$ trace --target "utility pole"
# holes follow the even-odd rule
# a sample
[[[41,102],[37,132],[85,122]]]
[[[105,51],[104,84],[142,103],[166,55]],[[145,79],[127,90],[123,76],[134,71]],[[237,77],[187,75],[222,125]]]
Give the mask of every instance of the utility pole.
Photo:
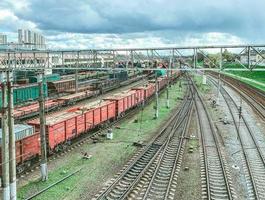
[[[9,167],[10,175],[10,198],[11,200],[15,200],[17,199],[16,186],[16,152],[14,126],[14,115],[13,92],[13,72],[8,70],[7,75],[7,76],[8,96],[7,94],[8,102],[8,118],[9,138],[9,151],[10,163]]]
[[[220,102],[220,87],[221,77],[222,63],[222,47],[220,50],[220,59],[219,66],[218,81],[218,89],[217,93],[218,91],[217,97],[217,101],[216,102],[218,106]]]
[[[77,53],[77,60],[75,74],[75,93],[79,92],[78,91],[78,74],[79,60],[79,50]]]
[[[250,62],[251,53],[250,46],[247,47],[248,59],[248,69],[251,69],[251,60]]]
[[[40,118],[40,130],[41,148],[41,166],[40,164],[41,171],[42,181],[44,181],[48,180],[48,176],[47,161],[46,141],[46,137],[45,122],[45,110],[44,93],[43,89],[44,85],[44,76],[43,71],[40,76],[41,76],[39,84],[39,100],[40,114],[39,112]]]
[[[171,70],[172,59],[170,59],[170,60],[167,71],[167,85],[166,98],[167,98],[166,107],[169,108],[169,83],[170,85],[169,81],[170,79],[169,74],[170,68]]]
[[[194,61],[194,64],[193,62],[194,68],[195,70],[197,67],[197,50],[198,49],[194,48],[194,59],[193,57]]]
[[[1,147],[2,161],[2,182],[3,192],[2,194],[3,200],[10,200],[10,189],[9,180],[10,182],[9,173],[9,145],[8,126],[8,119],[7,96],[7,91],[6,76],[6,72],[1,72],[1,79],[2,85],[1,83],[2,93],[2,143]]]
[[[131,58],[132,68],[134,68],[134,54],[132,50],[131,49],[130,54]]]
[[[174,68],[175,62],[175,58],[174,54],[175,50],[173,48],[172,53],[172,65],[171,69],[172,69]],[[172,78],[172,70],[171,70],[170,75]]]
[[[155,91],[156,99],[155,114],[155,119],[157,119],[159,114],[158,109],[158,83],[157,78],[157,74],[156,72],[155,81]]]

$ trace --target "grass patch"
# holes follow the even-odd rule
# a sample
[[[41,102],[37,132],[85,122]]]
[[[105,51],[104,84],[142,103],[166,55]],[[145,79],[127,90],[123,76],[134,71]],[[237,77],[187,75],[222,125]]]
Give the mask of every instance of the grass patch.
[[[166,109],[166,93],[161,94],[159,100],[159,118],[155,120],[153,118],[155,113],[153,107],[156,104],[153,102],[135,116],[120,124],[121,129],[113,129],[114,136],[114,140],[105,140],[101,143],[83,145],[78,152],[73,152],[68,154],[62,164],[56,169],[49,172],[49,179],[47,182],[35,181],[30,182],[18,190],[18,199],[23,199],[31,195],[66,176],[76,170],[82,167],[82,170],[73,176],[61,183],[53,187],[46,192],[34,199],[44,200],[69,199],[79,199],[85,196],[93,195],[97,189],[103,185],[103,183],[113,176],[116,171],[120,168],[137,149],[137,148],[131,144],[140,140],[148,140],[156,131],[158,127],[168,119],[170,111],[173,110],[179,101],[179,97],[183,97],[184,88],[180,89],[179,84],[175,84],[169,89],[171,109]],[[94,156],[89,160],[82,159],[80,152],[84,151]],[[138,119],[138,123],[135,123],[135,119]]]
[[[242,77],[250,79],[258,82],[263,83],[265,84],[265,71],[226,71],[229,75],[229,73],[235,75],[239,77]],[[265,91],[265,87],[264,87],[257,83],[251,81],[240,79],[240,80],[253,86],[263,90]],[[224,68],[236,68],[238,69],[242,68],[243,70],[243,66],[239,65],[241,64],[229,63],[231,64],[226,64],[225,63]],[[262,69],[264,69],[265,67],[265,66],[257,66],[257,68]]]
[[[195,73],[193,73],[193,79],[195,83],[200,91],[205,93],[209,91],[210,90],[210,86],[208,84],[204,85],[206,84],[203,84],[203,76]]]

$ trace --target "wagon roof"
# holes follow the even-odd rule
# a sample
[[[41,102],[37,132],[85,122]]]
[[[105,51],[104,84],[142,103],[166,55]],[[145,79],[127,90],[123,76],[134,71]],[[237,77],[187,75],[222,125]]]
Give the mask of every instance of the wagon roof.
[[[106,105],[110,103],[110,101],[100,100],[98,100],[87,104],[83,106],[81,106],[83,107],[79,109],[83,109],[87,110],[92,109]]]
[[[46,117],[46,125],[54,125],[56,124],[64,121],[70,119],[79,115],[81,115],[81,111],[70,112],[64,111],[65,112],[61,112],[50,115]],[[28,122],[30,124],[40,124],[40,120],[39,119],[35,119]]]
[[[107,100],[116,99],[120,99],[135,93],[135,91],[129,90],[119,93],[114,94],[111,96],[109,96],[103,99]]]
[[[14,127],[14,132],[15,134],[19,134],[20,132],[25,130],[28,129],[32,129],[32,126],[23,124],[15,124]],[[0,129],[0,139],[2,139],[2,129]]]

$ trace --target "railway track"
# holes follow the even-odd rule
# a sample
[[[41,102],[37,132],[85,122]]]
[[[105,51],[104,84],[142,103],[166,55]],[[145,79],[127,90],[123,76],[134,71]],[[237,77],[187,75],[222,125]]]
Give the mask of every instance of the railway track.
[[[240,81],[224,75],[222,74],[220,77],[222,81],[228,85],[232,88],[247,102],[248,102],[251,107],[259,114],[264,121],[265,119],[265,93],[262,91],[258,89],[253,88],[253,87],[248,85],[248,84],[243,83]],[[216,78],[218,78],[216,73],[209,73]]]
[[[238,113],[240,112],[238,106],[236,102],[226,90],[221,86],[220,91],[226,103],[233,120],[233,124],[235,125],[236,132],[240,143],[242,152],[241,156],[243,159],[245,175],[246,179],[249,184],[247,185],[248,189],[248,193],[249,199],[265,199],[265,166],[264,151],[259,144],[258,140],[255,135],[244,115],[244,112],[239,119]],[[210,79],[214,86],[218,87],[218,83],[214,79]],[[238,127],[239,121],[242,123]]]
[[[184,129],[187,125],[188,118],[187,115],[191,109],[191,103],[192,101],[190,97],[191,90],[183,102],[181,108],[171,119],[156,138],[153,139],[141,154],[139,154],[136,158],[115,180],[96,196],[97,199],[141,199],[145,198],[149,199],[149,195],[155,195],[152,191],[156,191],[154,187],[163,186],[163,191],[160,192],[162,199],[169,194],[169,189],[170,183],[175,181],[174,176],[175,169],[178,169],[176,160],[176,156],[181,156],[183,139]],[[147,181],[151,178],[151,182]],[[179,148],[174,148],[179,145]],[[158,195],[154,198],[157,199]],[[182,135],[179,135],[181,131]],[[168,177],[164,177],[165,174]],[[182,129],[182,131],[178,130]]]
[[[181,166],[182,158],[185,146],[185,137],[187,130],[188,125],[190,121],[191,116],[192,104],[192,100],[190,99],[190,103],[188,106],[185,116],[181,116],[183,119],[181,123],[177,127],[173,128],[171,134],[168,139],[163,149],[157,158],[143,175],[143,176],[138,179],[137,182],[131,191],[127,193],[126,198],[129,199],[174,199],[175,195],[176,185],[179,172]]]
[[[214,126],[207,109],[205,104],[202,98],[198,92],[195,85],[194,86],[196,91],[195,98],[195,106],[198,118],[200,131],[201,149],[201,170],[202,192],[202,199],[235,199],[236,197],[232,184],[229,172],[224,156],[220,147],[217,135],[215,131]]]

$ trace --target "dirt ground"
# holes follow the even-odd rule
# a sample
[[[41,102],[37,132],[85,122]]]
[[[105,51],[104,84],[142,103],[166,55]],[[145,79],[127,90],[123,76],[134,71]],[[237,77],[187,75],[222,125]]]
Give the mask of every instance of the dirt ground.
[[[195,111],[193,111],[190,125],[187,136],[187,140],[184,153],[178,180],[177,181],[176,199],[187,200],[191,200],[201,199],[201,188],[200,165],[200,153],[199,149],[200,145],[199,141],[198,126],[196,118],[197,117]]]

